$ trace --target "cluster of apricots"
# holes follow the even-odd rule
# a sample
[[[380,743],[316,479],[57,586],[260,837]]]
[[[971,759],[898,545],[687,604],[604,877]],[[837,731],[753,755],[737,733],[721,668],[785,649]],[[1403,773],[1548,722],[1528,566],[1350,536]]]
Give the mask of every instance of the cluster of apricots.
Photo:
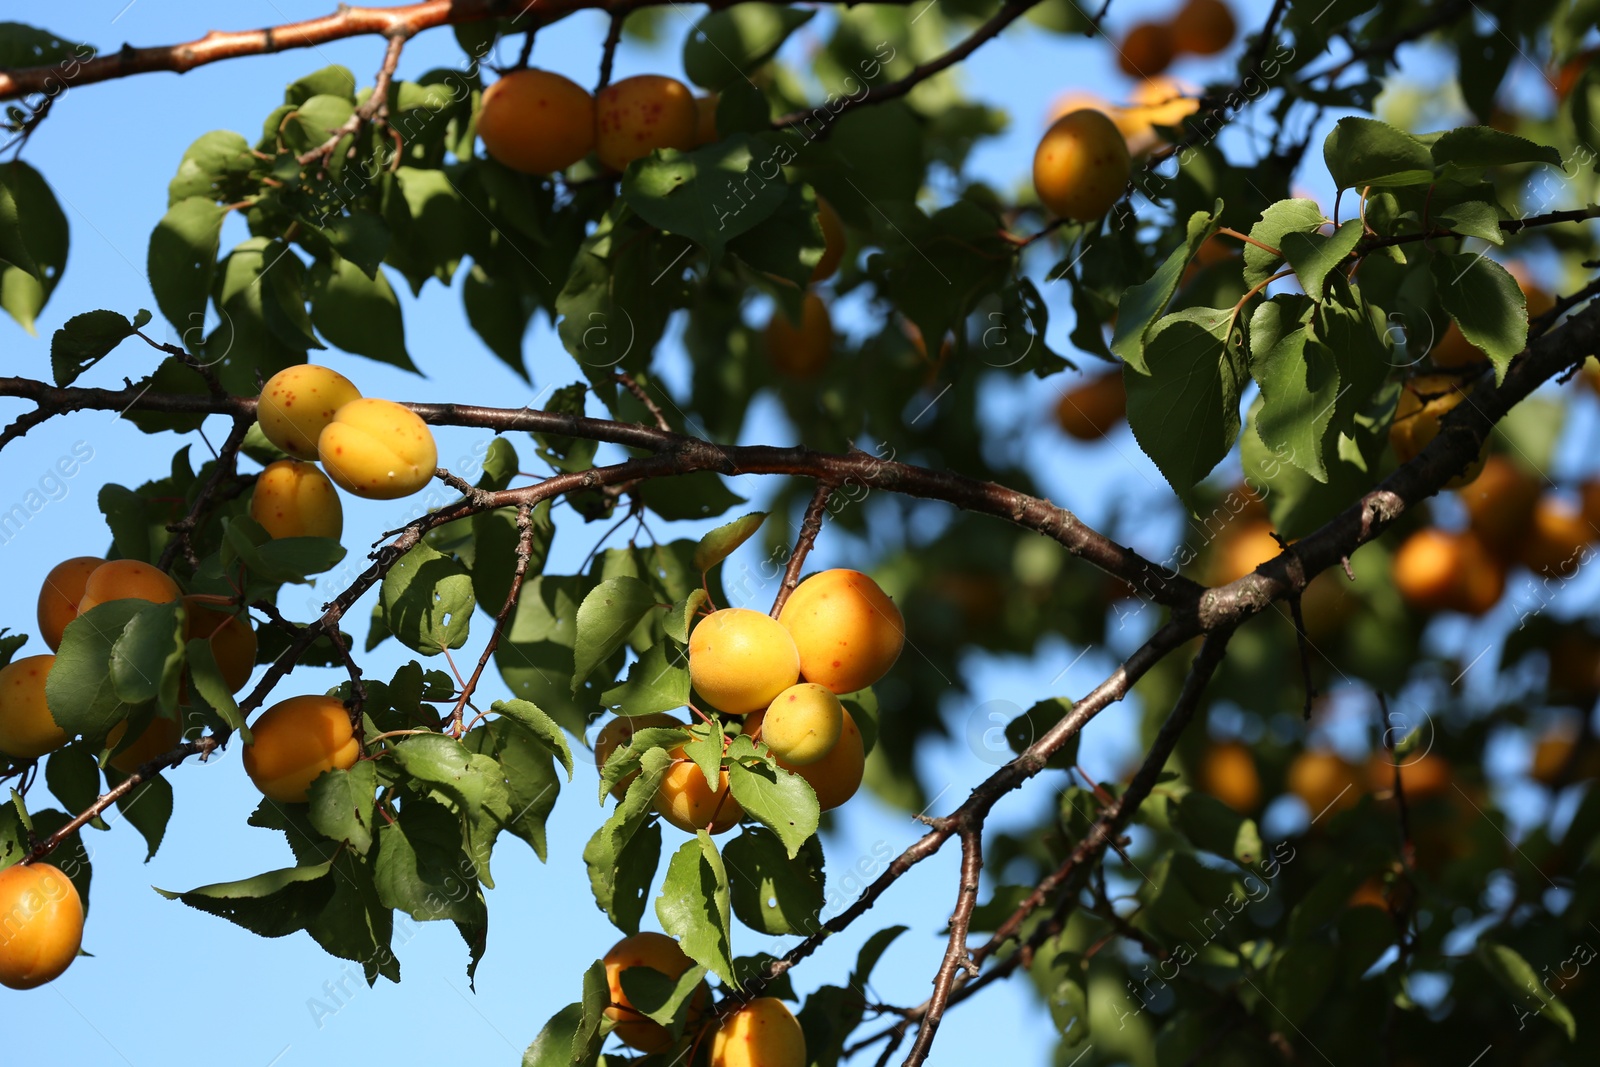
[[[1355,806],[1362,796],[1369,793],[1383,800],[1394,790],[1395,762],[1386,751],[1372,754],[1364,770],[1331,751],[1307,747],[1292,759],[1284,776],[1287,792],[1301,799],[1313,821]],[[1253,815],[1261,809],[1264,790],[1252,751],[1241,741],[1225,741],[1210,745],[1200,759],[1198,786],[1242,815]],[[1408,800],[1420,800],[1445,794],[1450,788],[1453,776],[1447,760],[1433,752],[1427,752],[1400,757],[1400,783]]]
[[[795,589],[777,618],[748,609],[726,608],[704,615],[689,636],[689,667],[693,689],[708,708],[740,720],[741,732],[766,745],[780,766],[800,776],[811,786],[823,811],[841,806],[858,791],[864,774],[865,747],[857,722],[838,698],[876,683],[896,661],[904,644],[904,622],[896,605],[869,576],[847,569],[832,569],[813,575]],[[717,835],[737,825],[744,813],[731,793],[725,769],[714,789],[680,745],[655,795],[655,809],[667,822],[690,833],[703,829]],[[667,714],[615,718],[602,729],[595,742],[596,765],[602,768],[613,752],[641,729],[685,725]],[[620,798],[631,779],[619,782],[612,792]]]
[[[1397,589],[1409,604],[1420,611],[1456,611],[1475,616],[1488,612],[1502,597],[1509,568],[1520,564],[1539,576],[1569,577],[1600,535],[1600,482],[1583,485],[1578,504],[1544,492],[1535,477],[1508,456],[1496,454],[1482,458],[1475,477],[1456,491],[1467,516],[1466,529],[1452,530],[1430,527],[1415,532],[1398,547],[1392,562],[1392,576]]]
[[[814,378],[823,372],[831,360],[834,337],[830,311],[823,298],[812,288],[803,297],[800,320],[794,323],[780,307],[775,307],[764,331],[765,348],[769,362],[779,373],[801,380]],[[843,222],[836,209],[820,195],[817,199],[818,219],[824,240],[824,249],[810,276],[812,286],[831,277],[838,270],[846,251],[846,235]]]
[[[328,368],[307,364],[286,368],[267,381],[258,400],[257,421],[268,440],[292,458],[270,464],[257,480],[250,513],[273,537],[315,536],[337,539],[342,531],[342,508],[330,481],[359,497],[384,500],[400,498],[422,490],[434,476],[438,453],[431,430],[414,412],[396,402],[364,397],[350,380]]]
[[[1232,44],[1237,32],[1237,23],[1225,0],[1188,0],[1168,22],[1145,21],[1131,27],[1118,46],[1118,63],[1121,70],[1131,77],[1152,77],[1161,73],[1181,54],[1212,55],[1222,52]]]
[[[656,149],[688,150],[716,140],[716,95],[696,98],[684,83],[663,75],[639,75],[615,81],[594,95],[561,74],[539,69],[522,69],[505,74],[485,91],[476,129],[491,157],[508,167],[526,174],[545,175],[564,171],[593,153],[604,166],[617,173]]]
[[[710,1057],[711,1067],[803,1067],[808,1062],[804,1036],[797,1019],[782,1001],[774,997],[757,997],[712,1013],[710,988],[702,982],[690,998],[685,1028],[697,1046],[707,1028],[716,1026],[711,1038]],[[674,981],[691,968],[692,962],[673,938],[654,932],[643,932],[621,939],[603,958],[610,999],[604,1015],[614,1023],[613,1032],[627,1046],[650,1055],[668,1051],[675,1043],[669,1030],[633,1007],[622,986],[622,973],[633,968],[646,968]]]
[[[1163,141],[1157,129],[1179,129],[1185,118],[1198,112],[1200,89],[1163,75],[1140,80],[1129,92],[1125,102],[1113,102],[1093,93],[1077,90],[1062,94],[1051,107],[1050,118],[1052,122],[1071,112],[1081,109],[1091,109],[1103,112],[1122,135],[1132,157],[1141,157],[1153,149]]]

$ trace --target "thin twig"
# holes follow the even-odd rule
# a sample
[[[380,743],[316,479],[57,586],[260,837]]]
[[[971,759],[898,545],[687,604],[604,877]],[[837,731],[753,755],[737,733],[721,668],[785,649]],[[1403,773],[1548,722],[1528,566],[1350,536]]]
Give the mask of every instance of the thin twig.
[[[610,84],[616,51],[619,45],[626,16],[626,12],[612,13],[603,46],[598,79],[594,92],[596,96]]]
[[[799,582],[804,563],[821,531],[823,518],[834,487],[828,482],[819,480],[812,498],[807,506],[795,545],[787,560],[784,575],[770,613],[771,617],[777,618]]]
[[[650,414],[657,428],[664,432],[673,433],[672,428],[661,409],[642,386],[627,372],[619,370],[615,372],[615,379],[640,401]]]
[[[452,724],[452,732],[459,737],[463,732],[464,710],[471,698],[488,663],[492,658],[502,637],[508,619],[518,600],[532,554],[534,526],[532,520],[532,506],[524,505],[518,508],[517,519],[519,539],[516,551],[516,563],[507,597],[495,618],[495,625],[474,670],[463,686],[451,712],[443,720]]]
[[[188,512],[183,518],[167,526],[167,530],[174,535],[164,547],[157,564],[162,571],[170,569],[180,550],[184,550],[192,565],[199,566],[194,556],[191,537],[210,506],[224,481],[231,480],[236,474],[239,451],[254,420],[244,415],[235,415],[233,425],[218,454],[210,475],[202,486]]]

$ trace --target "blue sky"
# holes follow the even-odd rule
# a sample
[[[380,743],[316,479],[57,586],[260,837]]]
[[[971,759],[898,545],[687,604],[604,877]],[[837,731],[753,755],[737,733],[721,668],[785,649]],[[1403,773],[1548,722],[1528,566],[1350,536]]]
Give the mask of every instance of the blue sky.
[[[51,986],[27,993],[0,992],[16,1021],[7,1048],[19,1062],[45,1056],[62,1063],[297,1065],[342,1060],[514,1064],[548,1015],[578,995],[579,975],[617,936],[592,904],[579,852],[596,823],[592,770],[582,769],[551,817],[549,865],[509,838],[497,854],[489,947],[472,994],[466,985],[464,947],[449,924],[397,923],[395,942],[405,981],[367,989],[356,968],[326,955],[303,934],[268,941],[156,895],[150,886],[182,890],[292,863],[280,836],[244,825],[259,796],[243,774],[236,748],[204,765],[189,763],[171,774],[178,806],[161,853],[145,865],[143,841],[127,826],[86,834],[96,869],[84,959]],[[50,179],[71,223],[70,264],[32,339],[8,320],[0,321],[8,373],[48,377],[48,336],[68,315],[94,308],[155,308],[143,270],[148,235],[165,209],[165,188],[187,143],[209,129],[235,129],[252,138],[287,82],[330,63],[343,63],[368,84],[382,52],[381,41],[365,39],[72,90],[56,106],[24,155]],[[144,436],[106,412],[50,421],[7,449],[0,489],[3,511],[79,441],[94,451],[69,486],[0,551],[14,587],[0,624],[31,630],[35,581],[60,558],[102,552],[109,540],[94,495],[108,481],[132,486],[164,470],[179,440]],[[1119,95],[1127,86],[1102,45],[1023,29],[985,47],[967,67],[966,83],[1011,113],[1011,128],[976,154],[975,168],[1002,189],[1023,182],[1052,98],[1072,87]],[[433,284],[407,308],[408,347],[427,380],[333,350],[317,358],[353,378],[368,396],[520,405],[535,395],[491,356],[466,326],[458,294]],[[1046,695],[1081,695],[1113,665],[1108,656],[1045,639],[1033,660],[974,662],[974,699],[944,707],[955,739],[928,752],[925,776],[937,810],[948,810],[994,767],[968,745],[969,730],[998,700],[1023,709]],[[912,926],[879,967],[871,995],[892,1003],[916,1003],[927,995],[956,884],[953,849],[893,889],[870,916],[794,972],[800,989],[842,980],[864,935],[893,922]],[[996,425],[1045,427],[1005,442],[1034,461],[1052,498],[1100,521],[1130,466],[1158,493],[1163,483],[1124,429],[1095,446],[1068,446],[1047,425],[1058,385],[1029,382],[988,392],[986,413]],[[85,0],[49,9],[47,29],[104,47],[189,40],[210,28],[241,29],[325,14],[327,0],[244,0],[224,6],[172,0]],[[1044,1063],[1054,1037],[1029,987],[1010,982],[951,1012],[941,1030],[932,1062],[956,1064],[992,1058],[1004,1033],[1008,1062]],[[920,833],[917,824],[863,796],[843,811],[826,843],[831,891],[843,899]],[[535,62],[592,85],[605,22],[588,12],[541,32]],[[1132,758],[1132,708],[1105,712],[1087,731],[1083,757],[1090,771],[1106,774]],[[408,505],[345,498],[347,544],[355,548],[408,516]],[[539,323],[525,342],[536,383],[559,386],[578,377],[547,323]],[[675,8],[683,22],[665,21],[673,45],[656,52],[624,48],[616,72],[680,74],[677,44],[699,9]],[[406,45],[400,77],[460,62],[449,31],[433,31]],[[151,370],[158,355],[134,342],[87,375],[83,384],[112,386]],[[602,530],[569,521],[549,568],[576,567]],[[744,437],[779,444],[793,438],[773,403],[755,406]],[[438,432],[441,464],[460,468],[486,435],[447,428]],[[409,657],[393,641],[363,661],[369,676],[384,678]],[[334,672],[301,669],[277,693],[316,692],[340,679]],[[997,809],[997,823],[1019,822],[1050,798],[1018,795]],[[281,604],[291,617],[308,617],[324,591],[288,589]],[[1176,5],[1125,1],[1114,8],[1118,28]],[[856,563],[850,544],[823,534],[816,564]],[[787,944],[740,930],[736,952],[781,951]],[[1201,81],[1227,66],[1186,60],[1175,73]],[[1260,24],[1264,2],[1234,3],[1242,25]],[[481,614],[467,654],[476,654],[488,629]],[[245,236],[236,219],[224,233],[224,249]],[[759,502],[764,486],[734,487]],[[1170,540],[1177,530],[1162,526],[1150,537]]]

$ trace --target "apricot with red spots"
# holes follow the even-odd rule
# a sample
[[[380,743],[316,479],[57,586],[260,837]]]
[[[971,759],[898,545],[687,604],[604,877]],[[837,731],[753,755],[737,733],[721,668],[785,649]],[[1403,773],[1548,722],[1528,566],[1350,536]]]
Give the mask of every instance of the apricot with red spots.
[[[1040,202],[1055,215],[1074,221],[1090,221],[1102,217],[1121,196],[1131,173],[1131,159],[1126,141],[1112,120],[1100,110],[1084,109],[1060,117],[1048,128],[1036,151],[1033,164],[1033,183]]]
[[[115,560],[103,564],[92,572],[86,580],[83,594],[78,604],[78,614],[85,614],[98,605],[115,600],[138,599],[157,604],[169,603],[180,598],[180,589],[166,573],[151,565],[138,560]]]
[[[797,1020],[782,1001],[774,997],[760,997],[751,1000],[725,1017],[712,1040],[711,1067],[805,1067],[808,1061],[804,1034]]]
[[[876,683],[896,663],[904,644],[904,619],[893,601],[868,575],[850,569],[832,569],[812,575],[796,588],[780,612],[779,622],[788,630],[799,653],[800,672],[806,681],[818,683],[837,694],[853,692]]]
[[[437,448],[431,431],[421,418],[400,404],[385,400],[364,398],[347,403],[321,432],[317,449],[324,469],[339,486],[356,495],[373,499],[396,499],[420,491],[432,478],[437,466]]]
[[[49,672],[56,659],[55,655],[37,655],[13,661],[0,669],[0,752],[19,760],[36,759],[65,745],[71,738],[55,723],[46,700],[46,683]]]
[[[278,448],[297,459],[317,459],[319,434],[329,424],[340,407],[361,397],[359,390],[345,377],[326,367],[308,364],[290,367],[276,374],[266,382],[258,401],[257,419],[265,436]]]
[[[558,73],[528,68],[506,74],[485,90],[476,128],[490,156],[511,169],[527,174],[542,175],[562,171],[586,157],[595,144],[595,100],[587,90]]]
[[[740,715],[764,709],[775,697],[799,680],[801,658],[789,630],[766,614],[740,607],[715,611],[696,624],[689,641],[689,669],[693,688],[714,708],[727,714]]]
[[[701,128],[698,106],[690,90],[676,79],[658,75],[638,75],[612,83],[599,93],[596,102],[596,151],[602,163],[620,172],[633,161],[661,148],[690,149],[696,146]]]
[[[252,726],[252,742],[244,747],[243,760],[246,773],[265,796],[279,803],[306,803],[314,779],[333,769],[350,769],[361,754],[346,707],[335,698],[316,694],[289,698],[270,707]]]
[[[667,1028],[645,1016],[631,1004],[622,984],[622,973],[633,968],[646,968],[675,981],[694,965],[674,939],[664,934],[646,931],[623,938],[606,953],[602,960],[609,989],[609,1004],[605,1010],[605,1016],[615,1022],[613,1033],[625,1044],[640,1051],[653,1054],[667,1051],[673,1044],[671,1033]],[[689,1014],[691,1022],[703,1016],[710,1006],[710,990],[703,982],[696,990],[690,1003]]]
[[[40,591],[37,608],[37,617],[41,638],[52,651],[58,650],[66,625],[76,618],[89,575],[107,561],[97,557],[74,557],[57,565],[47,574]]]
[[[290,459],[271,463],[259,475],[251,497],[250,516],[274,538],[317,537],[338,540],[342,535],[343,518],[341,501],[331,481],[314,463]]]

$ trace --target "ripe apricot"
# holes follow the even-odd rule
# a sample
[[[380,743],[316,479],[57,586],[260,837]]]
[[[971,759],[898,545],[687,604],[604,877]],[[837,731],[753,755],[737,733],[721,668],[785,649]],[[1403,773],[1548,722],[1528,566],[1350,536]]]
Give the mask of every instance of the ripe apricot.
[[[1492,608],[1504,591],[1504,567],[1472,532],[1458,533],[1429,528],[1417,532],[1400,545],[1391,562],[1392,580],[1404,600],[1415,609],[1423,611],[1453,610],[1480,616]]]
[[[1136,24],[1131,28],[1118,47],[1118,65],[1122,72],[1132,77],[1148,78],[1162,73],[1170,64],[1174,57],[1175,43],[1172,32],[1167,25],[1151,22]]]
[[[824,686],[808,682],[789,687],[774,700],[765,712],[761,738],[776,756],[790,766],[800,766],[814,763],[826,756],[838,741],[843,729],[844,710],[836,695]]]
[[[627,998],[621,980],[622,973],[631,968],[644,967],[675,980],[694,965],[674,939],[662,933],[646,931],[623,938],[606,953],[603,960],[609,991],[609,1005],[605,1010],[606,1017],[616,1022],[613,1033],[628,1046],[643,1052],[655,1054],[667,1051],[673,1043],[670,1030],[642,1015]],[[694,993],[689,1010],[691,1022],[704,1014],[710,1007],[710,988],[702,984]]]
[[[1240,814],[1249,814],[1258,808],[1261,797],[1261,784],[1254,758],[1248,746],[1235,740],[1211,745],[1203,755],[1199,776],[1201,788]]]
[[[1361,796],[1358,770],[1333,752],[1306,750],[1296,755],[1287,770],[1286,781],[1288,789],[1303,801],[1314,819],[1330,809],[1337,811],[1353,806]]]
[[[613,82],[599,93],[596,102],[596,150],[601,162],[617,171],[622,171],[632,162],[659,148],[691,149],[696,144],[700,123],[696,102],[690,90],[676,79],[658,75],[639,75]]]
[[[804,1034],[798,1021],[782,1001],[774,997],[760,997],[751,1000],[725,1018],[713,1037],[711,1051],[711,1067],[804,1067],[809,1062]]]
[[[798,650],[800,671],[806,681],[818,683],[837,694],[850,693],[874,684],[894,665],[903,647],[905,636],[904,622],[898,607],[869,576],[857,571],[839,568],[816,573],[798,585],[783,607],[778,620],[792,636]]]
[[[716,114],[720,100],[719,94],[713,93],[696,98],[697,126],[696,142],[698,146],[714,143],[720,139],[716,121]]]
[[[865,747],[859,729],[848,709],[844,709],[839,739],[821,759],[809,764],[792,765],[779,757],[777,761],[779,766],[798,774],[812,787],[822,812],[839,807],[852,798],[859,789],[864,776]],[[761,738],[767,711],[753,713],[745,719],[744,732]]]
[[[1419,800],[1445,793],[1451,787],[1452,775],[1449,763],[1442,757],[1429,752],[1419,754],[1413,753],[1400,757],[1400,780],[1408,801]],[[1387,752],[1375,753],[1369,764],[1369,783],[1374,792],[1385,793],[1392,791],[1394,786],[1394,763]]]
[[[1389,901],[1381,881],[1376,878],[1368,878],[1353,892],[1347,903],[1350,908],[1365,906],[1376,907],[1386,911],[1389,907]]]
[[[332,769],[350,769],[360,756],[360,745],[354,735],[347,708],[335,698],[316,694],[289,698],[270,707],[251,728],[254,739],[244,748],[243,761],[247,774],[266,797],[280,803],[303,803],[308,801],[310,788],[315,778]]]
[[[1502,454],[1488,456],[1479,477],[1469,485],[1457,490],[1457,495],[1468,514],[1470,527],[1497,556],[1505,558],[1513,554],[1532,523],[1540,492],[1539,483],[1514,461]]]
[[[1532,521],[1517,549],[1517,560],[1536,573],[1556,577],[1571,577],[1588,555],[1587,546],[1598,534],[1577,508],[1561,499],[1546,496],[1540,498],[1534,509]]]
[[[37,617],[41,638],[52,651],[58,651],[65,626],[76,617],[89,575],[106,561],[97,557],[74,557],[56,565],[46,576],[40,591],[37,608]]]
[[[0,751],[17,759],[35,759],[63,746],[70,740],[70,736],[57,725],[48,708],[45,689],[47,677],[56,657],[45,654],[15,660],[0,669]]]
[[[257,650],[257,639],[248,614],[231,610],[205,597],[188,596],[183,598],[186,613],[185,640],[203,639],[208,640],[224,681],[232,692],[237,693],[246,685],[254,668]]]
[[[1435,367],[1446,369],[1455,369],[1485,363],[1488,359],[1487,354],[1467,341],[1453,319],[1448,324],[1443,334],[1438,341],[1428,352],[1429,359]]]
[[[1283,549],[1273,535],[1274,527],[1267,519],[1243,519],[1225,528],[1216,543],[1216,557],[1212,565],[1210,579],[1212,585],[1228,584],[1254,571],[1257,567],[1281,554]]]
[[[595,100],[587,90],[560,74],[544,70],[526,69],[505,74],[484,92],[476,129],[491,157],[514,170],[527,174],[542,175],[563,171],[588,155],[595,144]]]
[[[1440,432],[1440,419],[1464,400],[1471,388],[1449,375],[1421,375],[1407,381],[1401,394],[1390,428],[1390,444],[1398,462],[1405,463],[1416,457]],[[1473,481],[1481,470],[1487,456],[1487,441],[1476,460],[1461,473],[1446,484],[1448,488],[1458,488]]]
[[[789,630],[768,615],[748,609],[732,608],[716,611],[699,621],[690,635],[689,650],[692,687],[713,707],[727,714],[740,715],[763,709],[775,698],[799,679],[801,657]]]
[[[265,383],[258,402],[257,419],[265,436],[276,446],[293,457],[309,460],[317,459],[319,435],[341,406],[361,397],[359,390],[348,379],[327,367],[305,364],[287,368],[277,373]]]
[[[818,196],[817,201],[819,224],[825,240],[824,252],[813,270],[810,281],[816,283],[830,277],[838,270],[846,250],[846,235],[841,217],[826,199]]]
[[[1057,421],[1064,432],[1079,440],[1090,441],[1102,438],[1126,416],[1127,397],[1122,374],[1118,369],[1085,380],[1062,395],[1056,410]]]
[[[713,790],[699,767],[686,754],[683,746],[677,746],[671,753],[674,760],[659,785],[655,801],[655,809],[670,824],[691,834],[701,829],[717,834],[732,828],[743,817],[743,810],[731,794],[726,768],[720,770],[717,788]]]
[[[639,730],[656,727],[668,728],[684,726],[681,721],[663,712],[636,716],[620,715],[604,726],[596,737],[594,747],[596,769],[603,769],[610,756],[620,747],[625,747]],[[617,782],[611,790],[612,795],[620,800],[626,793],[628,787],[639,774],[635,771]]]
[[[1554,729],[1541,736],[1535,745],[1530,773],[1532,778],[1544,785],[1552,785],[1557,782],[1569,763],[1576,744],[1576,736],[1573,730]]]
[[[1237,30],[1236,22],[1230,7],[1222,0],[1188,0],[1174,17],[1171,24],[1172,45],[1175,52],[1199,55],[1213,55],[1226,49],[1234,40]]]
[[[1155,128],[1181,129],[1185,118],[1199,111],[1199,89],[1182,83],[1168,76],[1161,76],[1140,81],[1129,93],[1129,104],[1108,113],[1125,137],[1131,152],[1139,154],[1152,149],[1159,139]]]
[[[85,912],[79,893],[65,873],[48,863],[18,864],[0,871],[0,984],[15,990],[30,990],[60,977],[80,954]]]
[[[182,739],[182,730],[178,722],[158,715],[150,721],[143,731],[123,750],[110,758],[108,762],[111,767],[125,774],[131,774],[145,763],[175,749]],[[106,748],[113,750],[120,744],[128,728],[128,721],[124,720],[113,727],[106,737]]]
[[[796,326],[780,308],[775,308],[765,330],[765,345],[769,361],[775,370],[791,377],[802,379],[813,378],[822,372],[831,361],[833,342],[831,316],[826,304],[816,293],[807,293],[803,300],[800,324]]]
[[[336,490],[326,475],[314,463],[289,459],[270,463],[258,477],[251,496],[250,515],[272,538],[317,537],[338,540],[342,535],[343,520],[342,506]]]
[[[415,414],[398,403],[379,399],[357,399],[341,407],[318,438],[318,453],[324,468],[336,484],[356,495],[372,499],[396,499],[419,491],[432,479],[437,465],[437,448],[430,428]]]
[[[1103,112],[1085,109],[1064,115],[1049,127],[1037,148],[1033,164],[1033,183],[1041,204],[1054,214],[1075,221],[1090,221],[1102,217],[1121,196],[1131,173],[1131,159],[1126,141],[1113,122]]]
[[[103,564],[91,572],[85,583],[83,595],[78,604],[78,614],[84,614],[100,604],[120,599],[139,599],[158,604],[169,603],[179,598],[180,590],[174,581],[164,572],[150,564],[135,560],[114,560]]]

